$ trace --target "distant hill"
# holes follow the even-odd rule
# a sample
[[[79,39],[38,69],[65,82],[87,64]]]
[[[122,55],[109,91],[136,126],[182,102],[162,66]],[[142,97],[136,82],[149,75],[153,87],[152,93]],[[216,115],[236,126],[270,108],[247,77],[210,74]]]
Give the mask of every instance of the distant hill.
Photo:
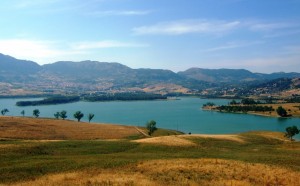
[[[209,69],[195,68],[191,68],[187,70],[182,72],[178,72],[178,74],[197,80],[209,82],[220,83],[224,82],[227,83],[242,83],[254,81],[262,81],[275,79],[282,78],[291,78],[300,77],[300,73],[284,73],[284,72],[268,74],[258,73],[253,73],[247,70],[243,69]]]
[[[284,73],[284,72],[268,74],[254,73],[244,69],[212,69],[192,68],[185,71],[176,73],[170,70],[156,69],[133,69],[119,63],[115,63],[91,61],[71,62],[73,61],[61,61],[41,66],[32,61],[20,60],[6,55],[0,54],[0,89],[2,85],[7,90],[0,92],[0,94],[9,95],[9,91],[5,83],[10,83],[18,90],[25,89],[31,92],[43,91],[53,93],[63,93],[67,91],[68,93],[102,91],[141,91],[150,87],[156,86],[163,90],[162,86],[169,87],[164,90],[167,94],[169,90],[175,91],[170,86],[177,87],[178,91],[186,88],[192,92],[197,93],[209,89],[209,93],[214,93],[221,95],[225,92],[240,89],[242,91],[246,90],[250,87],[258,88],[256,85],[268,86],[263,84],[276,79],[283,78],[290,78],[300,77],[300,73]]]
[[[32,61],[22,60],[17,59],[7,55],[4,55],[0,53],[0,71],[1,73],[6,72],[20,73],[22,74],[35,73],[41,70],[41,66],[36,63]]]
[[[0,77],[3,82],[26,82],[31,81],[35,79],[33,76],[42,69],[42,67],[36,63],[32,61],[22,60],[17,59],[7,55],[4,55],[0,53]]]

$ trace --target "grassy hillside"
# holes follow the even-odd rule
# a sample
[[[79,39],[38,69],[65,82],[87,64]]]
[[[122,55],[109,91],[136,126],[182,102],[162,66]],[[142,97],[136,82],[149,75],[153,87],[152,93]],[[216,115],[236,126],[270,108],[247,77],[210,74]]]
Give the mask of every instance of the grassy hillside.
[[[51,140],[84,140],[107,139],[119,139],[126,138],[130,136],[139,136],[142,134],[136,130],[134,126],[127,126],[107,124],[91,124],[82,122],[78,122],[66,120],[44,119],[35,118],[17,117],[0,117],[0,138],[21,139]]]
[[[92,124],[63,121],[40,119],[33,119],[28,123],[29,118],[16,118],[0,117],[0,130],[10,131],[10,135],[18,136],[21,130],[16,130],[17,126],[32,125],[30,137],[17,140],[1,138],[0,143],[0,184],[25,185],[124,185],[258,185],[297,185],[300,180],[300,142],[291,142],[283,138],[283,134],[275,132],[253,132],[231,135],[170,135],[170,132],[160,131],[163,136],[133,140],[130,136],[141,134],[136,130],[131,132],[131,127],[118,128],[124,126],[112,126],[110,135],[120,139],[115,140],[111,137],[107,137],[107,131],[100,133],[106,125],[102,125],[98,128]],[[51,131],[51,126],[57,121],[57,128],[62,127],[61,131],[74,130],[63,140],[27,140],[35,138],[33,133],[43,133],[43,131]],[[121,135],[117,133],[128,129],[128,133]],[[79,139],[109,139],[107,140],[77,140]],[[78,134],[71,135],[78,126]],[[29,135],[28,131],[22,131]],[[93,137],[97,133],[97,138]]]

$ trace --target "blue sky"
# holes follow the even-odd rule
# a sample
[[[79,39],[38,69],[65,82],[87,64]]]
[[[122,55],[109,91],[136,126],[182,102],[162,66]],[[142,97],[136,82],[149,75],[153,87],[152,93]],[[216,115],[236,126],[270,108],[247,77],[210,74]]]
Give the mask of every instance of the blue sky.
[[[111,62],[118,62],[133,68],[156,68],[169,69],[175,72],[185,70],[191,67],[210,68],[232,68],[236,69],[243,68],[256,72],[262,72],[266,73],[283,71],[288,72],[300,72],[300,0],[0,0],[0,53],[11,55],[17,58],[32,60],[40,64],[45,64],[65,60],[77,61],[88,60]]]

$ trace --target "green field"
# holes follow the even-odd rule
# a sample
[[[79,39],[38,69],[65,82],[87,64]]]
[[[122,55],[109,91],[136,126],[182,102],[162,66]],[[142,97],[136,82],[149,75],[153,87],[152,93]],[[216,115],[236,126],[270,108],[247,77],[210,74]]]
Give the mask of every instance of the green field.
[[[80,172],[88,177],[92,177],[96,175],[100,175],[103,171],[110,174],[118,174],[122,177],[122,170],[133,175],[140,174],[153,184],[171,184],[182,183],[183,179],[190,180],[190,183],[204,183],[209,184],[212,180],[228,180],[226,175],[222,175],[217,178],[213,178],[215,173],[211,172],[200,179],[196,169],[182,169],[188,171],[181,174],[181,168],[175,169],[181,177],[170,179],[174,176],[171,170],[170,177],[162,175],[158,172],[156,176],[151,171],[146,168],[140,171],[138,165],[150,161],[154,161],[151,166],[157,164],[158,170],[161,166],[156,161],[170,161],[176,164],[184,162],[183,167],[189,165],[187,161],[198,161],[208,159],[213,159],[213,162],[224,160],[233,160],[239,164],[245,165],[245,167],[263,164],[273,170],[282,169],[286,172],[285,176],[293,175],[289,177],[293,180],[281,180],[282,183],[299,183],[300,167],[300,143],[287,141],[280,138],[272,138],[273,133],[267,133],[268,135],[261,133],[246,133],[238,135],[245,142],[241,142],[210,138],[190,137],[185,139],[195,143],[191,146],[170,146],[155,144],[138,143],[130,139],[116,140],[110,140],[54,141],[14,140],[1,139],[0,144],[0,184],[25,183],[40,185],[34,182],[48,175],[56,175],[65,174],[73,172]],[[70,180],[65,180],[67,184],[90,185],[114,185],[114,180],[107,178],[101,181],[96,179],[92,180],[85,178],[77,178],[70,182]],[[249,180],[247,177],[247,183],[255,185],[263,185],[264,183],[257,180]],[[139,184],[138,180],[127,180],[126,184],[133,185]],[[244,178],[240,174],[244,171],[236,171],[237,176],[244,183]],[[278,175],[278,180],[283,179],[284,175]],[[280,133],[274,133],[274,137],[280,136]],[[45,183],[53,184],[49,180]],[[236,165],[237,170],[242,168]],[[260,172],[264,172],[264,170],[256,170]]]

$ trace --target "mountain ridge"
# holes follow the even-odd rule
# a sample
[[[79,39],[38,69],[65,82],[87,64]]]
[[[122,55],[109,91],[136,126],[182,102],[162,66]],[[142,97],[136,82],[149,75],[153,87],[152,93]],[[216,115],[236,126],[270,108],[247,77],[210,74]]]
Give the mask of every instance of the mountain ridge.
[[[120,63],[114,62],[102,62],[87,60],[78,62],[68,61],[60,61],[50,64],[40,65],[35,62],[26,60],[20,60],[7,55],[0,54],[0,83],[11,83],[16,87],[24,87],[28,86],[31,90],[40,91],[38,90],[60,92],[64,90],[72,90],[71,93],[78,91],[84,92],[103,91],[143,91],[146,87],[148,91],[150,87],[159,85],[161,90],[165,93],[172,91],[178,91],[173,89],[165,88],[173,85],[180,90],[186,88],[196,93],[211,88],[220,88],[243,85],[261,83],[280,78],[293,78],[300,77],[300,73],[292,72],[293,73],[278,72],[269,74],[259,73],[254,73],[245,69],[216,69],[192,68],[176,73],[167,69],[158,69],[142,68],[134,69]]]

